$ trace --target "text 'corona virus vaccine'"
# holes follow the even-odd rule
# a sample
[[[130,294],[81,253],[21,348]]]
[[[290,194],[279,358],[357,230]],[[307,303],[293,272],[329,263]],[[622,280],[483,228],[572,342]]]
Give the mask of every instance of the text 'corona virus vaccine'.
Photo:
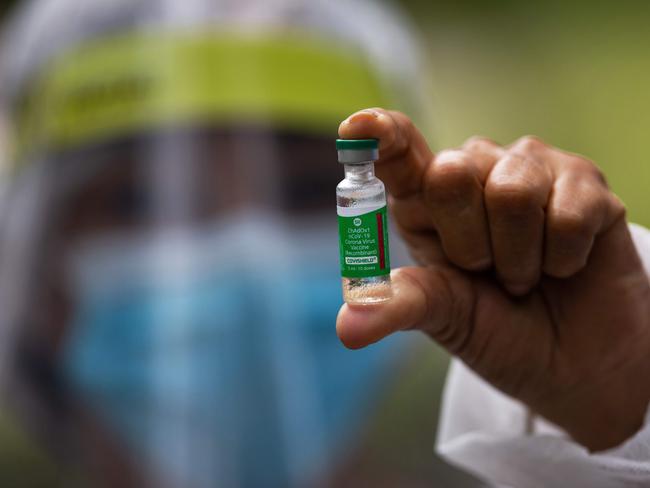
[[[368,304],[382,302],[391,298],[390,266],[385,185],[374,175],[374,163],[378,158],[378,139],[337,139],[336,144],[339,162],[344,164],[345,177],[337,187],[337,209],[339,228],[340,251],[343,297],[347,303],[358,304]]]

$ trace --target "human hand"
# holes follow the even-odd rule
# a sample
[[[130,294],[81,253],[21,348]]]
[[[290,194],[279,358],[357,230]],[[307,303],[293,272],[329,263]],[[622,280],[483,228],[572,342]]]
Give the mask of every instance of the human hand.
[[[368,109],[353,114],[339,125],[340,138],[379,138],[380,154],[375,171],[387,186],[392,216],[419,266],[396,269],[392,274],[395,295],[389,302],[373,305],[343,305],[337,319],[337,333],[346,347],[361,348],[399,330],[421,329],[495,387],[526,404],[533,411],[566,430],[578,442],[591,450],[603,450],[621,443],[641,427],[650,396],[650,291],[650,285],[628,231],[623,205],[609,189],[597,167],[583,157],[556,149],[531,136],[504,147],[484,138],[471,138],[461,148],[432,154],[424,138],[404,114],[380,109]]]

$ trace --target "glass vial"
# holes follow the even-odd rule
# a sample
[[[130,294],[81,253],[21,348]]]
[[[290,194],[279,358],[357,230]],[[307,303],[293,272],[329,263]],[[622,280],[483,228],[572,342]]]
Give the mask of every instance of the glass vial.
[[[343,297],[344,301],[351,304],[369,304],[382,302],[392,298],[385,186],[374,174],[374,163],[378,158],[378,139],[365,139],[355,140],[337,139],[336,144],[339,162],[344,165],[345,177],[337,187],[337,205]]]

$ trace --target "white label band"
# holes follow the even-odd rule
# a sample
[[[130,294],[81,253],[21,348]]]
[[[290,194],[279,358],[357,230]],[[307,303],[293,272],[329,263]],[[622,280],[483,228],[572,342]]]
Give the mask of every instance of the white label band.
[[[352,217],[365,214],[371,212],[373,212],[382,208],[387,204],[383,201],[381,204],[370,206],[359,206],[345,207],[337,206],[337,215],[341,217]]]

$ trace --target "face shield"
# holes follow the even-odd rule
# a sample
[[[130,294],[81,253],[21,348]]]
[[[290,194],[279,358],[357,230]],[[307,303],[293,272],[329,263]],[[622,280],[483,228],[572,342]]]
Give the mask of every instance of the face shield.
[[[333,145],[338,121],[357,108],[396,103],[363,54],[311,33],[293,31],[259,34],[194,30],[168,33],[145,31],[98,38],[78,45],[53,58],[12,104],[14,173],[5,208],[0,251],[0,323],[3,381],[14,406],[60,458],[90,473],[96,486],[235,487],[324,485],[352,444],[399,347],[396,340],[356,353],[343,349],[334,333],[335,316],[341,303],[334,193],[340,174]]]

